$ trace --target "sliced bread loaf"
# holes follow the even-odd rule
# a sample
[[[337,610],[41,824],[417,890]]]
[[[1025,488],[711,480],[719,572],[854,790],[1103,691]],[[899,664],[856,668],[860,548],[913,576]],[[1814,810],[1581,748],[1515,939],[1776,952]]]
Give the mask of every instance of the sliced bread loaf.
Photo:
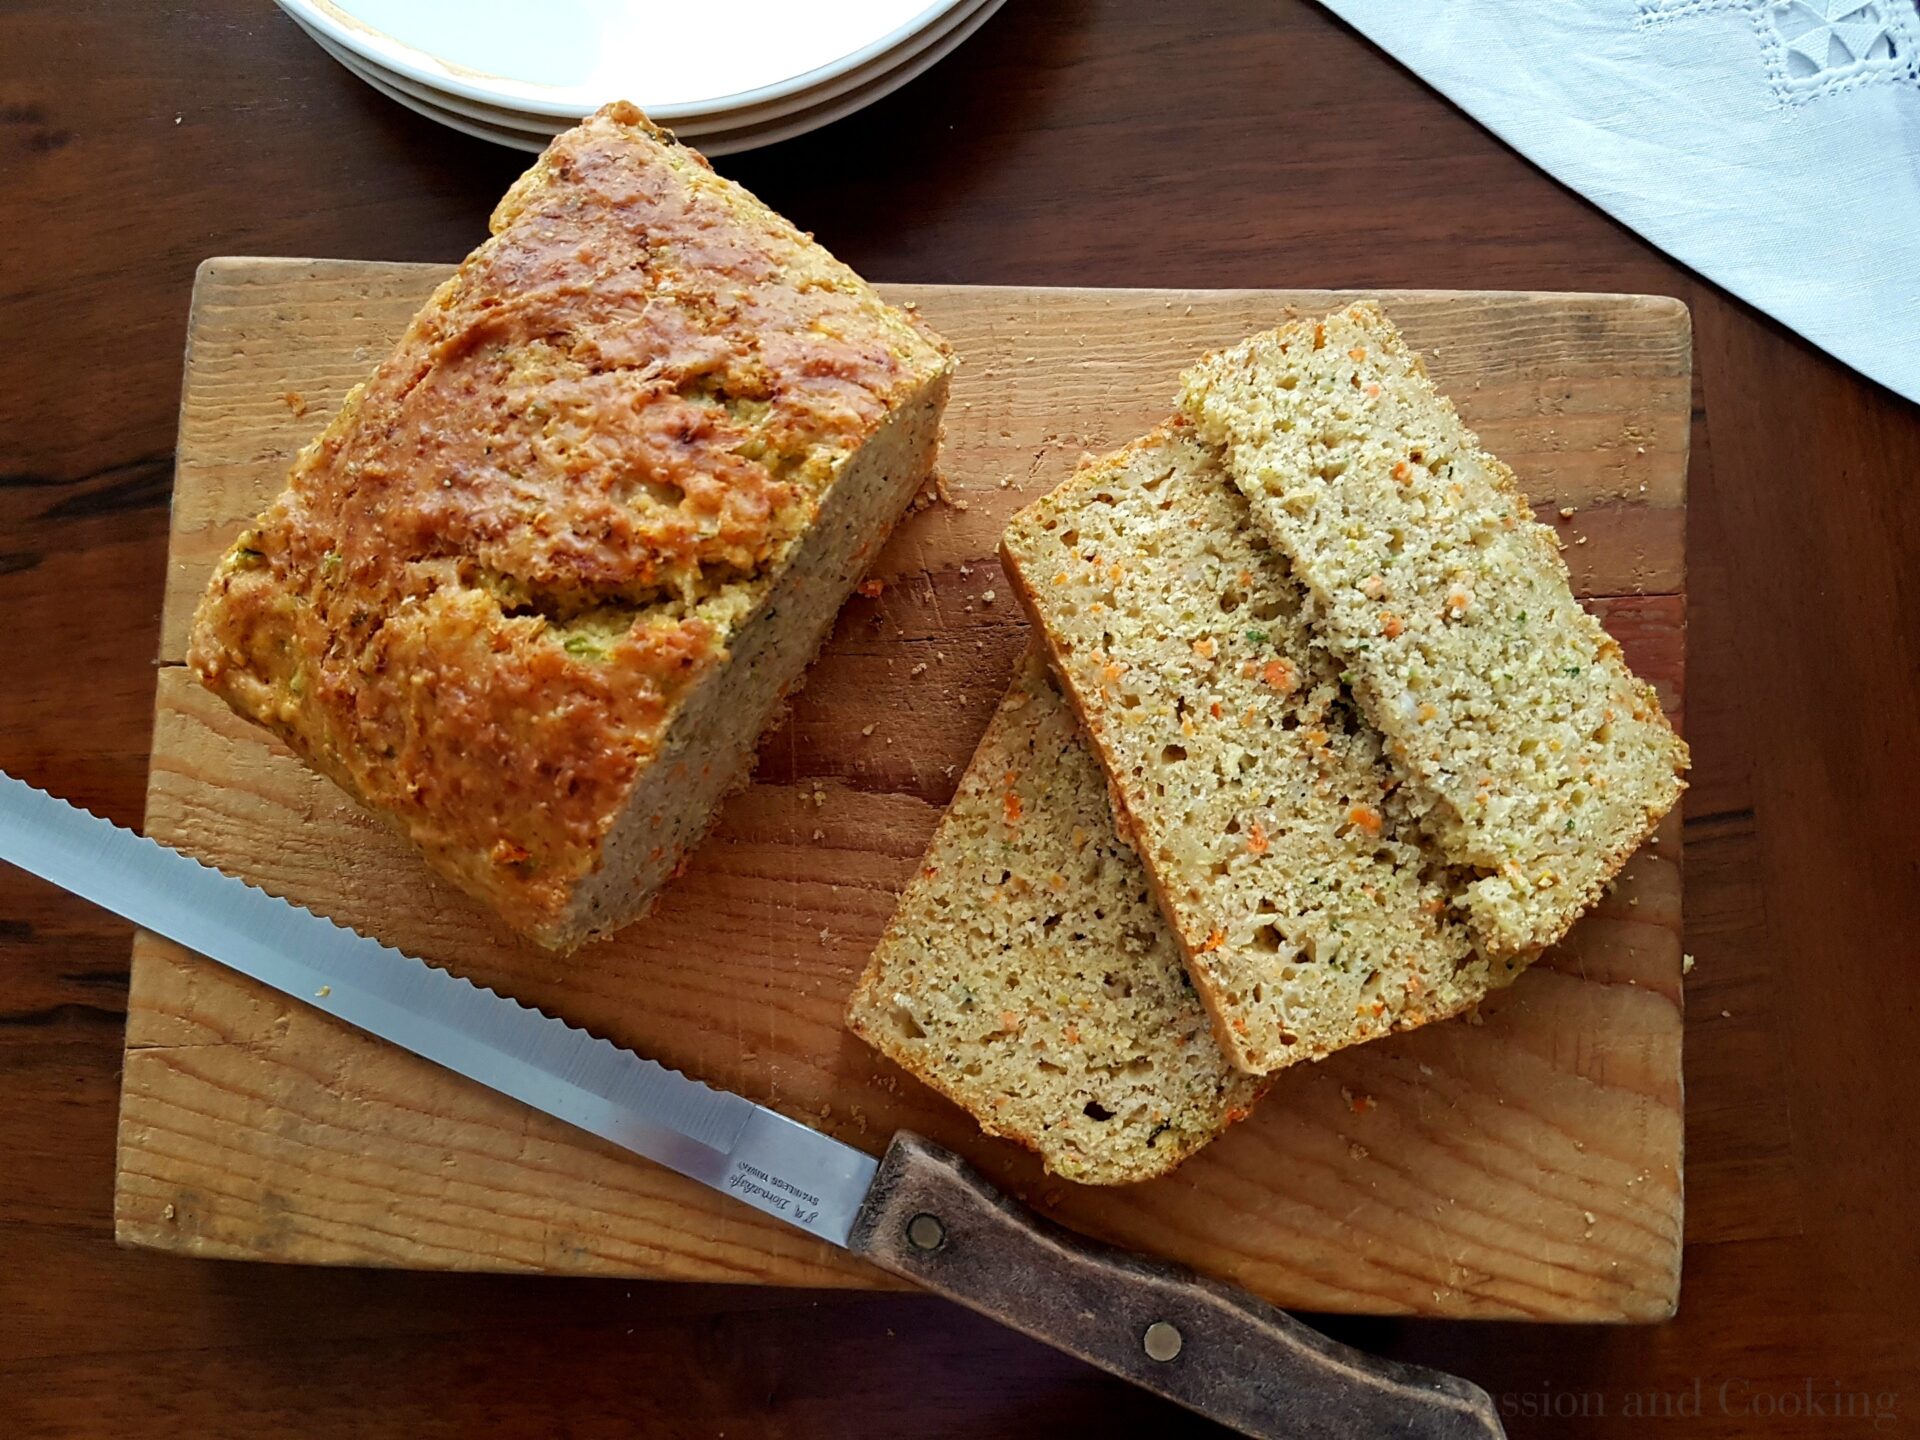
[[[1248,1111],[1264,1084],[1237,1072],[1221,1053],[1134,853],[1116,838],[1101,772],[1081,740],[1073,715],[1037,653],[1028,654],[1000,706],[924,859],[850,1001],[847,1022],[864,1040],[975,1115],[986,1130],[1031,1146],[1054,1174],[1095,1185],[1137,1181],[1167,1172]]]
[[[1014,518],[1002,541],[1002,556],[1040,630],[1112,785],[1115,812],[1132,835],[1224,1047],[1242,1069],[1261,1073],[1462,1010],[1518,968],[1483,961],[1450,913],[1450,874],[1430,862],[1371,729],[1357,717],[1331,658],[1313,643],[1286,562],[1248,522],[1246,504],[1204,446],[1176,428],[1160,430],[1096,463]]]
[[[1629,672],[1616,644],[1574,598],[1555,535],[1534,519],[1510,469],[1484,451],[1379,307],[1361,303],[1321,320],[1292,324],[1209,357],[1186,376],[1182,406],[1203,439],[1223,448],[1225,468],[1248,499],[1255,522],[1282,548],[1310,596],[1316,632],[1339,662],[1444,857],[1476,873],[1463,901],[1469,925],[1483,950],[1503,956],[1538,950],[1564,933],[1681,795],[1687,755],[1652,689]]]

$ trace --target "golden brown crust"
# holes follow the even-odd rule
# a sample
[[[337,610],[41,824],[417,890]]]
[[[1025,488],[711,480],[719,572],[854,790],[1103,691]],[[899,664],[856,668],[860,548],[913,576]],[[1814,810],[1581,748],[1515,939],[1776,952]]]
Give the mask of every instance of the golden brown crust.
[[[812,520],[845,461],[903,400],[947,364],[946,346],[803,235],[623,103],[561,135],[496,208],[490,238],[428,302],[395,348],[294,464],[287,489],[223,559],[197,614],[189,659],[202,681],[365,801],[396,818],[436,864],[523,929],[551,919],[598,860],[600,844],[688,685],[725,658],[730,629]]]

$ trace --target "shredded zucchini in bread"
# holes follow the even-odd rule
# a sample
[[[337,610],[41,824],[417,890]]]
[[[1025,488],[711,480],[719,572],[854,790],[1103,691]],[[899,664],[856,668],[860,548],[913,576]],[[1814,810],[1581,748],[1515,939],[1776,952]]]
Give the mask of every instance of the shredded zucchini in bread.
[[[1554,534],[1535,520],[1510,469],[1485,451],[1379,307],[1361,303],[1317,321],[1294,323],[1209,357],[1186,376],[1182,408],[1204,440],[1222,449],[1226,471],[1246,497],[1255,523],[1282,549],[1308,594],[1315,632],[1335,656],[1442,855],[1475,874],[1464,899],[1467,921],[1483,950],[1508,957],[1540,949],[1563,935],[1679,798],[1688,757],[1652,688],[1629,672],[1618,646],[1574,598]]]
[[[923,861],[849,1004],[848,1023],[863,1039],[975,1115],[985,1129],[1036,1149],[1052,1173],[1089,1184],[1130,1183],[1166,1173],[1246,1113],[1265,1085],[1231,1067],[1218,1045],[1135,854],[1116,837],[1101,771],[1084,744],[1072,711],[1037,652],[1029,652],[992,721]]]
[[[746,774],[757,740],[932,464],[952,357],[943,341],[629,104],[616,103],[559,136],[495,209],[491,235],[427,301],[401,338],[294,463],[285,489],[220,560],[197,611],[188,659],[196,678],[410,837],[429,863],[538,943],[566,950],[636,918],[708,828],[720,796]]]
[[[1240,1067],[1259,1074],[1463,1010],[1519,968],[1482,959],[1452,912],[1454,877],[1423,850],[1419,830],[1381,753],[1380,737],[1358,716],[1331,656],[1313,640],[1286,561],[1248,521],[1246,505],[1206,447],[1178,429],[1163,429],[1084,469],[1052,494],[1014,517],[1001,550],[1110,779],[1122,827],[1129,827],[1223,1045]]]

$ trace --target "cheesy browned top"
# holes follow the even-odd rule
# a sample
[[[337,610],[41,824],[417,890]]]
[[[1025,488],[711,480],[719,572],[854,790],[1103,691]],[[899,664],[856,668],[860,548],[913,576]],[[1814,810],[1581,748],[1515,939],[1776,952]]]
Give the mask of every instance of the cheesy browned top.
[[[945,345],[788,223],[623,103],[560,136],[495,209],[491,236],[432,297],[387,357],[294,463],[287,488],[223,558],[197,613],[189,659],[202,681],[374,807],[394,815],[434,861],[524,927],[560,913],[573,883],[597,863],[600,843],[689,681],[724,655],[729,630],[814,514],[842,459],[872,433],[894,405],[948,361]]]

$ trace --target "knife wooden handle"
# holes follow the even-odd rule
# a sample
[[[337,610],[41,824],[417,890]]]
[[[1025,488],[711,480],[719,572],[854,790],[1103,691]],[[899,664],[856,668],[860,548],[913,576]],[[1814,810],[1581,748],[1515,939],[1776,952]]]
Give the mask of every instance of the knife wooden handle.
[[[880,1165],[849,1240],[849,1249],[893,1273],[1250,1436],[1284,1440],[1483,1440],[1505,1434],[1488,1394],[1462,1378],[1367,1356],[1323,1336],[1255,1297],[1183,1269],[1090,1241],[1032,1213],[998,1192],[960,1157],[904,1131],[896,1136]]]

